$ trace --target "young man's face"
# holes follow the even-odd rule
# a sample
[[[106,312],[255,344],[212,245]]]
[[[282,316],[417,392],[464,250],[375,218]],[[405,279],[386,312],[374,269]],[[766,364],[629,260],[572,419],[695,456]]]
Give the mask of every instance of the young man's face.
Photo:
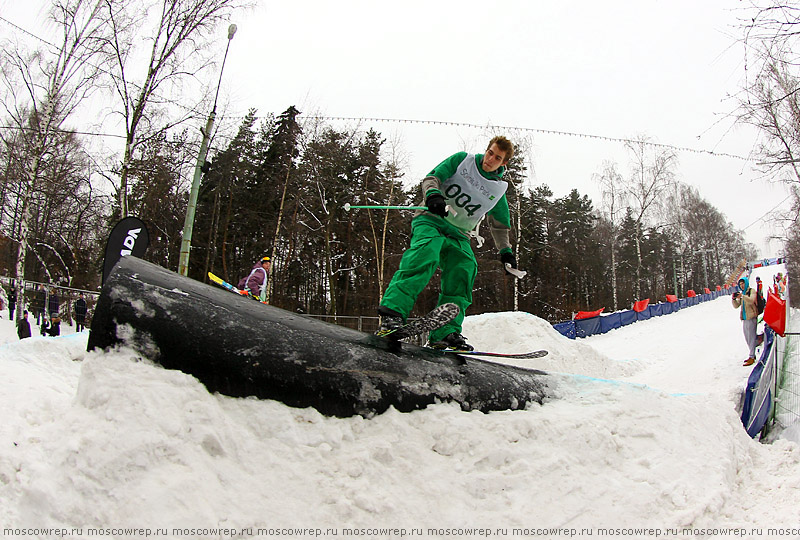
[[[505,165],[508,160],[506,159],[505,152],[499,149],[496,143],[493,143],[485,153],[483,157],[482,168],[485,172],[494,172],[501,166]]]

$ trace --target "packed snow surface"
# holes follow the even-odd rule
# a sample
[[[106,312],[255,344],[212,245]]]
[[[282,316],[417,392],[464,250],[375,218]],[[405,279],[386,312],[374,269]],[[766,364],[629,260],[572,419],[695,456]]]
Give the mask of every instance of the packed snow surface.
[[[477,348],[509,352],[546,348],[548,357],[512,363],[549,371],[555,397],[526,411],[466,413],[453,404],[441,404],[411,413],[388,412],[371,418],[327,418],[312,409],[294,409],[277,402],[212,395],[194,377],[155,365],[129,348],[85,353],[88,332],[74,334],[66,324],[61,338],[37,337],[19,341],[6,313],[0,323],[0,522],[5,537],[74,538],[224,538],[273,537],[384,538],[509,537],[559,537],[591,532],[632,538],[726,536],[734,527],[742,537],[766,537],[771,526],[800,536],[800,452],[796,427],[770,445],[753,441],[743,430],[737,409],[749,370],[741,365],[747,354],[737,313],[726,297],[582,340],[566,340],[544,321],[524,312],[468,316],[463,332]]]

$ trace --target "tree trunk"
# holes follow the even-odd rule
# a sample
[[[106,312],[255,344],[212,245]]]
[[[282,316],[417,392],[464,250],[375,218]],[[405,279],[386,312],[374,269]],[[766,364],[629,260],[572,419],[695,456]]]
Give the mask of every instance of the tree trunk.
[[[642,261],[640,237],[640,230],[641,224],[637,220],[635,228],[635,241],[637,261],[636,272],[635,295],[636,301],[641,300],[641,277]]]
[[[273,260],[273,267],[277,247],[284,209],[285,202],[291,170],[291,166],[287,165],[287,169],[280,203],[276,227],[272,248],[271,257]],[[266,301],[268,304],[270,300],[272,287],[274,279],[270,279],[267,284],[266,297]]]
[[[617,311],[618,301],[617,283],[616,260],[616,233],[612,231],[611,250],[611,275],[612,297],[612,307],[613,311]]]

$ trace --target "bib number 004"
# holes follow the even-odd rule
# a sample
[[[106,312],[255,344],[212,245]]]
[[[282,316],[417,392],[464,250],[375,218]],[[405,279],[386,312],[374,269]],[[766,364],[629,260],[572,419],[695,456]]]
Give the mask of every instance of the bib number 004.
[[[470,217],[481,208],[481,204],[470,204],[472,200],[468,193],[463,193],[461,187],[457,184],[450,184],[445,190],[445,194],[453,203],[456,207],[464,209]]]

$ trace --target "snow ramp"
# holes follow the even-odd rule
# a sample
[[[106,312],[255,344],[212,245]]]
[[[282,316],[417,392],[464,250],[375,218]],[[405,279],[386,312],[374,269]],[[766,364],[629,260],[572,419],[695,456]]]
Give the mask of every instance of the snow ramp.
[[[439,352],[407,344],[399,345],[366,333],[312,319],[248,299],[186,277],[129,255],[120,259],[106,280],[94,313],[87,349],[108,348],[122,343],[140,352],[144,357],[170,369],[177,369],[196,377],[209,391],[231,396],[278,400],[293,407],[312,407],[329,416],[372,415],[392,407],[405,413],[438,402],[457,402],[463,410],[489,411],[522,409],[552,397],[545,372]]]

